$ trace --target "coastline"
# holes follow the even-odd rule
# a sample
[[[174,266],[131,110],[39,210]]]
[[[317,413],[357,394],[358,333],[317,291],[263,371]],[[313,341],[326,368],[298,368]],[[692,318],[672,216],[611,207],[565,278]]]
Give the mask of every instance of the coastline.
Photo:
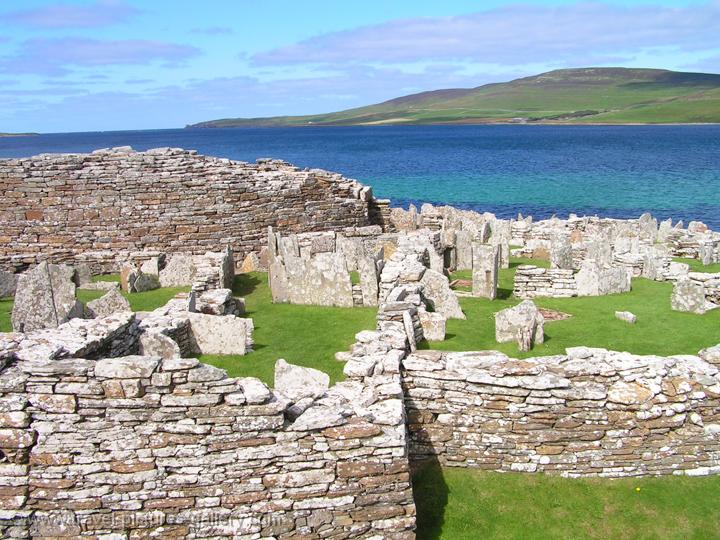
[[[583,126],[718,126],[720,122],[603,122],[581,123],[542,121],[522,122],[500,121],[476,121],[470,119],[461,121],[431,122],[360,123],[304,124],[265,124],[261,123],[227,126],[201,125],[187,125],[179,129],[236,129],[259,128],[313,128],[354,127],[383,127],[416,126],[490,126],[496,125],[503,126],[511,125],[516,126],[570,126],[574,127]]]

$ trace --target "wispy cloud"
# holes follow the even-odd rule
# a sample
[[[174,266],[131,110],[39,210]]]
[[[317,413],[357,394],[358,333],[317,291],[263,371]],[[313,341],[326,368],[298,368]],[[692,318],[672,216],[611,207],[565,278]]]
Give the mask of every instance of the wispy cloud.
[[[67,131],[67,118],[76,119],[73,128],[78,130],[137,129],[159,127],[179,127],[186,124],[216,118],[240,116],[265,116],[329,112],[393,98],[403,94],[439,87],[467,87],[488,82],[487,78],[464,73],[451,65],[434,65],[415,73],[393,68],[381,69],[363,66],[353,66],[320,76],[263,80],[249,76],[229,77],[192,81],[182,85],[171,85],[153,88],[145,86],[141,91],[107,92],[98,91],[80,95],[65,94],[63,98],[49,104],[36,101],[42,90],[36,95],[14,96],[19,102],[0,111],[0,125],[24,125],[23,130]],[[507,79],[528,73],[506,73],[501,76]],[[112,118],[108,117],[108,103],[112,103]]]
[[[0,58],[0,72],[19,74],[39,74],[53,76],[64,75],[74,67],[91,67],[121,65],[138,65],[162,62],[168,65],[175,65],[200,53],[198,49],[191,46],[147,40],[119,40],[109,41],[80,38],[59,38],[51,39],[44,38],[25,41],[15,55]]]
[[[430,61],[467,61],[514,64],[536,62],[579,62],[590,56],[611,56],[654,47],[670,47],[686,50],[702,50],[720,46],[720,2],[714,1],[709,3],[676,8],[655,6],[626,7],[596,3],[585,3],[562,6],[509,6],[461,16],[404,19],[321,35],[287,46],[251,55],[252,62],[257,65],[330,64],[345,62],[366,62],[399,63]]]
[[[0,16],[0,20],[9,23],[31,27],[45,29],[78,28],[90,28],[106,26],[126,21],[139,12],[136,8],[120,0],[98,0],[92,4],[81,5],[62,3],[53,4],[37,8],[13,11]]]
[[[214,27],[196,28],[191,29],[191,33],[197,34],[212,35],[230,35],[235,33],[233,29],[229,27],[221,26],[212,26]]]

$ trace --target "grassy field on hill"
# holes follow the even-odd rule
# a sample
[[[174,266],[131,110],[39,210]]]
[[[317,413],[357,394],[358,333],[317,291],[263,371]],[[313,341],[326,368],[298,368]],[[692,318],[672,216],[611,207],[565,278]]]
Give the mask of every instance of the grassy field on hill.
[[[203,122],[189,127],[292,126],[331,125],[435,124],[440,123],[486,123],[518,121],[548,123],[720,123],[720,75],[648,69],[606,68],[583,68],[558,70],[504,83],[487,84],[476,88],[439,90],[405,96],[377,104],[327,114],[262,118],[232,118]]]

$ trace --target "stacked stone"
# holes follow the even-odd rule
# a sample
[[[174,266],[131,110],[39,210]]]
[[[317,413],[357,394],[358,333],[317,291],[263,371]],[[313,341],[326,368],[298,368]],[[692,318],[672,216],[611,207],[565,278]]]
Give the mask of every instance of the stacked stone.
[[[259,252],[265,240],[264,232],[269,225],[284,231],[334,230],[371,224],[368,214],[372,193],[370,188],[336,174],[320,170],[302,170],[281,161],[266,160],[251,164],[204,156],[180,149],[156,149],[141,153],[125,147],[86,154],[58,154],[0,161],[0,220],[4,225],[0,240],[0,267],[17,272],[43,259],[53,262],[70,261],[78,254],[89,252],[112,254],[120,251],[133,252],[148,247],[159,250],[201,253],[229,243],[236,253]]]
[[[53,329],[46,329],[25,333],[0,333],[0,354],[7,358],[14,358],[22,360],[31,360],[41,363],[45,363],[59,359],[75,357],[96,359],[101,357],[133,354],[137,352],[138,340],[141,331],[133,313],[124,312],[97,319],[74,319]]]
[[[567,476],[601,476],[612,477],[669,474],[707,475],[720,472],[720,380],[717,368],[698,357],[688,356],[667,357],[643,356],[579,347],[567,350],[567,355],[516,360],[495,351],[448,353],[437,351],[417,351],[403,361],[403,383],[413,459],[435,458],[445,465],[481,468],[491,470],[557,473]],[[715,350],[709,349],[702,354],[715,358]]]
[[[720,305],[720,273],[689,272],[687,277],[694,282],[702,283],[704,288],[704,292],[706,300],[715,304]]]
[[[0,447],[7,461],[0,465],[0,535],[15,537],[101,535],[235,538],[245,536],[365,537],[414,538],[415,512],[410,479],[400,367],[410,345],[403,323],[391,319],[380,321],[376,332],[361,332],[346,361],[346,379],[303,406],[300,415],[290,399],[253,378],[229,378],[223,370],[199,363],[196,359],[131,356],[93,360],[75,358],[50,362],[17,359],[0,373]]]
[[[551,297],[556,298],[577,296],[577,286],[571,269],[551,269],[541,268],[531,265],[522,265],[517,268],[514,280],[514,288],[513,293],[516,297],[526,299],[540,297]]]
[[[200,292],[216,289],[228,289],[232,288],[234,279],[234,271],[235,267],[233,254],[229,247],[220,252],[207,252],[202,256],[196,256],[192,258],[195,266],[195,274],[191,286],[193,291]]]

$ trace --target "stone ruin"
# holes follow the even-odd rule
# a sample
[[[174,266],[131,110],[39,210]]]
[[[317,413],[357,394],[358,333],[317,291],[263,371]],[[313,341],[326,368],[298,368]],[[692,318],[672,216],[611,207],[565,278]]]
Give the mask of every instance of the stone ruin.
[[[23,274],[0,273],[0,290],[15,295],[24,332],[0,334],[0,537],[197,538],[266,537],[413,538],[416,523],[410,466],[430,458],[448,466],[593,477],[720,473],[720,344],[693,355],[643,356],[578,346],[556,356],[515,359],[496,351],[452,352],[417,350],[421,340],[444,339],[447,318],[465,318],[446,273],[459,269],[473,272],[473,295],[496,298],[498,269],[508,265],[510,253],[549,259],[551,268],[518,267],[514,289],[523,297],[605,294],[628,290],[631,275],[674,283],[673,308],[699,312],[720,305],[719,275],[693,272],[670,257],[693,257],[708,265],[719,261],[720,236],[695,221],[686,228],[646,216],[634,221],[593,218],[498,220],[495,216],[432,206],[391,210],[361,185],[323,171],[304,171],[270,160],[248,165],[172,150],[139,153],[120,150],[81,156],[48,157],[0,162],[0,181],[6,197],[16,197],[18,178],[26,178],[41,193],[54,190],[48,179],[70,164],[70,183],[116,174],[136,206],[124,219],[131,229],[97,244],[82,240],[80,250],[42,237],[93,219],[110,223],[114,212],[92,198],[79,214],[67,214],[62,200],[43,209],[33,194],[21,209],[7,209],[9,242],[0,258],[5,270],[23,269],[37,262],[41,247],[48,259]],[[244,354],[252,350],[253,321],[243,317],[244,301],[232,297],[233,249],[240,255],[245,271],[269,268],[271,291],[276,302],[377,307],[377,328],[359,333],[349,351],[337,353],[347,379],[331,386],[326,374],[277,359],[273,389],[253,377],[230,378],[223,370],[198,362],[197,354]],[[118,271],[127,262],[127,289],[142,276],[156,276],[160,285],[192,288],[152,312],[133,314],[114,284],[95,284],[108,293],[76,314],[75,285],[87,286],[92,274]],[[544,318],[530,300],[496,314],[496,340],[517,342],[521,352],[544,340]],[[142,173],[155,183],[179,181],[199,208],[175,210],[172,232],[157,214],[159,197],[139,185]],[[209,221],[206,214],[214,188],[229,196]],[[148,213],[146,223],[160,226],[154,238],[132,212]],[[198,178],[213,178],[218,186],[199,185]],[[230,245],[232,250],[207,252],[216,245]],[[631,323],[631,313],[618,312],[616,316]],[[169,211],[183,206],[171,197]]]
[[[531,300],[525,300],[516,306],[499,311],[495,315],[495,334],[497,343],[517,342],[519,350],[523,352],[531,350],[535,344],[542,344],[544,340],[544,317]]]

